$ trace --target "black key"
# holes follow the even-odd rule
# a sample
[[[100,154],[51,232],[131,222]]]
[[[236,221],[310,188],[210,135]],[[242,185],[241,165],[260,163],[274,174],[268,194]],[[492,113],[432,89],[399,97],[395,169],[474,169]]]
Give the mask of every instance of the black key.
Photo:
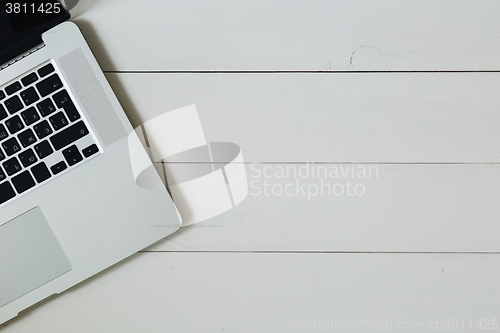
[[[19,194],[20,194],[35,186],[36,184],[33,178],[29,172],[30,171],[25,171],[19,175],[13,178],[12,177],[12,182],[15,188]]]
[[[16,138],[12,138],[2,143],[2,146],[7,155],[10,156],[20,151],[21,149],[21,147]]]
[[[55,175],[63,171],[68,168],[67,167],[63,160],[51,167],[52,174],[53,173]]]
[[[67,115],[71,122],[75,121],[81,117],[70,97],[66,90],[64,90],[54,95],[53,98],[57,106],[64,109]]]
[[[17,159],[18,158],[13,157],[2,164],[6,172],[9,176],[11,176],[15,174],[21,170],[22,168]]]
[[[17,81],[12,84],[6,87],[5,90],[8,95],[11,95],[18,91],[22,89],[21,83]]]
[[[4,107],[2,107],[4,106],[0,104],[0,120],[4,119],[8,116],[6,111]]]
[[[62,151],[63,155],[65,158],[69,166],[70,166],[74,165],[83,160],[83,158],[80,153],[76,145],[73,145],[68,148]]]
[[[0,204],[2,204],[16,196],[16,194],[14,190],[9,182],[5,182],[5,183],[0,184]]]
[[[96,144],[92,144],[92,145],[84,149],[83,150],[82,152],[85,157],[87,158],[95,154],[99,151],[99,149]]]
[[[15,96],[9,99],[4,102],[5,106],[11,115],[17,112],[23,108],[24,107],[21,101],[18,96]]]
[[[32,73],[21,79],[21,81],[25,87],[37,81],[38,79],[38,77],[36,73]]]
[[[35,143],[37,140],[35,136],[35,135],[31,129],[27,129],[18,135],[18,138],[21,143],[24,146],[22,147],[27,147]]]
[[[39,73],[40,77],[43,77],[51,73],[55,70],[52,64],[48,64],[38,70],[38,75]]]
[[[19,116],[15,116],[5,121],[5,126],[6,124],[7,128],[11,134],[14,134],[18,132],[24,128],[24,125],[21,120]]]
[[[4,181],[7,177],[6,175],[0,167],[0,181]]]
[[[64,147],[89,134],[88,130],[83,122],[84,121],[80,121],[75,124],[71,126],[52,136],[50,140],[55,150],[59,150]]]
[[[45,163],[41,163],[31,168],[31,172],[32,172],[37,182],[40,183],[50,178],[52,176],[51,175]]]
[[[5,156],[1,150],[0,148],[0,161],[4,160],[5,158]]]
[[[27,167],[37,162],[37,159],[32,149],[30,149],[28,150],[23,152],[19,154],[19,159],[24,167]]]
[[[41,96],[44,97],[56,91],[61,88],[62,88],[63,85],[60,79],[57,74],[56,74],[51,75],[51,76],[36,84],[36,86]]]
[[[7,131],[3,125],[1,123],[0,125],[0,141],[2,141],[8,137],[9,135]]]
[[[30,125],[40,120],[40,117],[34,107],[31,107],[25,111],[22,112],[21,115],[24,120],[25,124],[29,126]]]
[[[21,98],[26,106],[28,106],[40,99],[38,95],[33,87],[31,87],[25,90],[20,93]]]
[[[44,117],[49,115],[55,111],[56,111],[56,108],[50,99],[47,99],[37,104],[37,107],[41,114],[43,118]]]
[[[2,91],[0,91],[0,100],[3,100],[6,96],[4,92]]]
[[[49,118],[53,128],[57,131],[58,130],[68,125],[69,123],[65,116],[63,112],[60,112]]]
[[[53,152],[53,150],[48,141],[44,141],[34,146],[35,151],[40,159],[42,159],[52,154]]]
[[[52,129],[50,127],[49,123],[45,120],[35,125],[34,126],[33,128],[39,139],[42,139],[52,133]]]

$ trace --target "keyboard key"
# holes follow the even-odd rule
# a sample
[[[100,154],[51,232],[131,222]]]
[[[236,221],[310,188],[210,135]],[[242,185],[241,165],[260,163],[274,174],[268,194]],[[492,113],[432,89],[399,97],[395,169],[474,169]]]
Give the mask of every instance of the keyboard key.
[[[45,163],[41,163],[31,168],[31,172],[32,172],[35,178],[38,183],[41,183],[51,177],[51,175]]]
[[[28,126],[40,120],[40,117],[34,107],[31,107],[25,111],[22,112],[21,115],[26,125],[28,125]]]
[[[20,194],[35,186],[36,184],[33,178],[29,172],[30,171],[26,171],[12,178],[12,182],[17,192]]]
[[[11,134],[14,134],[18,132],[24,128],[24,125],[21,120],[19,116],[15,116],[5,121],[5,126],[6,124],[7,128]]]
[[[55,150],[59,150],[64,147],[89,134],[88,130],[83,122],[84,121],[79,121],[79,122],[71,126],[52,136],[50,140]]]
[[[60,79],[57,74],[53,74],[53,75],[36,84],[38,91],[42,97],[44,97],[60,89],[63,85]]]
[[[67,169],[67,167],[64,161],[62,161],[51,167],[52,174],[53,173],[55,175]]]
[[[24,167],[28,167],[37,162],[37,159],[32,149],[30,149],[28,150],[23,152],[19,154],[19,159]]]
[[[53,96],[53,98],[57,106],[57,107],[62,108],[65,110],[66,114],[72,123],[73,122],[77,120],[81,117],[70,97],[66,90],[62,90],[64,91],[59,92]]]
[[[12,138],[2,143],[2,146],[7,155],[10,156],[20,151],[21,149],[21,147],[16,138]]]
[[[80,153],[76,145],[73,145],[68,148],[62,151],[62,153],[66,160],[69,166],[70,166],[74,165],[83,160],[83,158]]]
[[[28,130],[24,131],[18,135],[18,138],[21,143],[25,148],[35,143],[37,140],[35,136],[35,135],[31,129],[26,129]]]
[[[65,116],[63,112],[60,112],[55,115],[49,118],[53,128],[57,131],[58,130],[68,125],[69,123]]]
[[[1,120],[5,119],[8,115],[3,105],[0,104],[0,120]]]
[[[16,196],[16,194],[14,190],[9,182],[5,182],[5,183],[0,184],[0,204],[2,204]]]
[[[13,157],[2,164],[8,176],[11,176],[15,174],[21,170],[22,168],[17,159],[18,158]]]
[[[0,161],[4,160],[5,158],[5,156],[1,149],[0,150]]]
[[[0,100],[3,100],[6,96],[4,92],[2,91],[0,91]]]
[[[38,75],[39,73],[40,77],[43,77],[51,73],[55,70],[52,64],[48,64],[38,70]]]
[[[21,101],[18,96],[15,96],[9,99],[4,102],[5,107],[6,107],[10,114],[13,114],[17,112],[23,108],[24,107]]]
[[[98,146],[96,144],[92,144],[92,145],[82,150],[83,155],[87,158],[97,153],[99,150]]]
[[[17,81],[12,84],[6,87],[5,90],[8,95],[11,95],[18,91],[22,89],[21,83]]]
[[[21,81],[25,87],[37,81],[38,79],[38,77],[36,73],[32,73],[21,79]]]
[[[33,87],[31,87],[25,90],[20,93],[21,98],[26,106],[28,106],[40,99],[38,95]]]
[[[34,146],[35,151],[40,159],[42,159],[52,154],[53,152],[53,150],[48,141],[44,141]]]
[[[0,125],[0,141],[2,141],[8,137],[9,135],[5,127],[1,124]]]
[[[45,117],[51,114],[55,111],[56,111],[56,108],[50,99],[47,99],[37,104],[37,108],[42,116],[43,117]]]
[[[35,125],[34,126],[33,128],[39,139],[43,139],[44,138],[52,133],[52,130],[48,122],[44,120],[44,121],[41,122]]]
[[[0,167],[0,182],[5,180],[7,177],[6,175]]]

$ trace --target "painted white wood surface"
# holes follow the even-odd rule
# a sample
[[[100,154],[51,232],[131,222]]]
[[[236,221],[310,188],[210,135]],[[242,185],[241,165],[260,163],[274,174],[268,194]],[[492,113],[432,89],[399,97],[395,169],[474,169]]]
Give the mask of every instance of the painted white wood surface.
[[[300,195],[257,195],[257,189],[251,189],[249,197],[235,210],[182,231],[169,240],[154,247],[158,250],[193,251],[413,251],[438,252],[499,251],[497,237],[498,231],[499,165],[478,163],[499,163],[500,141],[497,88],[500,77],[497,73],[429,73],[227,74],[107,74],[108,78],[135,127],[157,115],[196,102],[207,140],[212,141],[227,141],[237,143],[242,149],[250,182],[256,181],[261,191],[266,180],[278,191],[289,184]],[[380,171],[377,179],[355,179],[351,181],[367,186],[367,193],[361,197],[315,195],[309,199],[301,193],[300,186],[343,183],[346,179],[288,177],[280,178],[263,176],[256,178],[258,170],[270,169],[273,174],[280,168],[302,168],[289,162],[327,162],[326,168],[350,166],[335,162],[351,162],[409,163],[413,164],[361,164],[362,169],[375,165]],[[249,166],[254,162],[264,162],[259,166]],[[264,164],[270,161],[284,164]]]
[[[453,165],[316,165],[263,164],[248,166],[249,194],[245,201],[232,210],[212,219],[182,229],[170,238],[153,246],[149,250],[176,251],[307,251],[426,252],[500,252],[500,245],[498,240],[500,208],[500,165],[465,164]],[[370,167],[377,167],[378,179],[373,170],[371,178],[359,178],[356,174],[364,170],[368,176]],[[334,168],[339,168],[340,178],[324,177],[323,166],[332,174]],[[351,177],[351,171],[347,168],[355,168],[356,172],[355,177]],[[343,178],[341,168],[350,175]],[[281,177],[281,172],[288,173],[289,177]]]
[[[74,20],[80,25],[104,70],[141,70],[206,71],[277,70],[321,71],[340,70],[499,70],[500,66],[498,37],[500,33],[498,22],[499,2],[489,0],[436,1],[362,0],[351,1],[251,0],[242,1],[220,0],[211,1],[195,0],[159,1],[155,0],[83,0],[75,10]]]
[[[22,332],[51,333],[56,332],[88,333],[167,332],[280,332],[311,331],[294,329],[292,320],[299,322],[317,322],[325,319],[340,323],[361,320],[374,323],[389,322],[395,326],[399,323],[422,323],[422,329],[412,331],[429,332],[428,323],[438,321],[439,329],[435,332],[444,332],[445,319],[473,320],[474,325],[480,320],[497,319],[500,302],[499,274],[500,258],[496,255],[367,254],[297,254],[217,253],[142,253],[6,324],[1,333]],[[473,330],[455,330],[462,332],[481,332],[475,326]],[[383,330],[365,330],[360,325],[359,332]],[[393,329],[397,332],[410,331]]]
[[[208,141],[232,141],[240,145],[246,162],[416,162],[473,162],[500,162],[499,73],[383,73],[273,74],[108,74],[107,77],[135,127],[162,113],[195,103]]]

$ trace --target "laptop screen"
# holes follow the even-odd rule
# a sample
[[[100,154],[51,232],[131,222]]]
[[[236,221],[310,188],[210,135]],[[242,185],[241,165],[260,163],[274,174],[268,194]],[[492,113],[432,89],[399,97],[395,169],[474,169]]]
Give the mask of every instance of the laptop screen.
[[[28,40],[36,41],[41,43],[40,35],[51,28],[69,19],[69,14],[64,8],[58,0],[33,0],[29,1],[9,0],[0,0],[0,65],[37,45],[29,45]],[[21,44],[25,46],[20,48]]]

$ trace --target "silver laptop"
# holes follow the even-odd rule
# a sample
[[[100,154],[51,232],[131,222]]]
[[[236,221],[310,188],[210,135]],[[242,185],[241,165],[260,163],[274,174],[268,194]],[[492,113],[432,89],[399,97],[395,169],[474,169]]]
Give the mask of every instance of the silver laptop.
[[[145,150],[133,154],[135,160],[131,161],[129,141],[139,142],[126,116],[76,25],[68,22],[69,14],[57,1],[18,1],[14,4],[0,0],[0,324],[15,317],[19,312],[53,295],[63,291],[176,231],[181,226],[176,210],[158,175],[150,174],[159,189],[145,189],[137,186],[131,163],[144,164],[151,163]]]

